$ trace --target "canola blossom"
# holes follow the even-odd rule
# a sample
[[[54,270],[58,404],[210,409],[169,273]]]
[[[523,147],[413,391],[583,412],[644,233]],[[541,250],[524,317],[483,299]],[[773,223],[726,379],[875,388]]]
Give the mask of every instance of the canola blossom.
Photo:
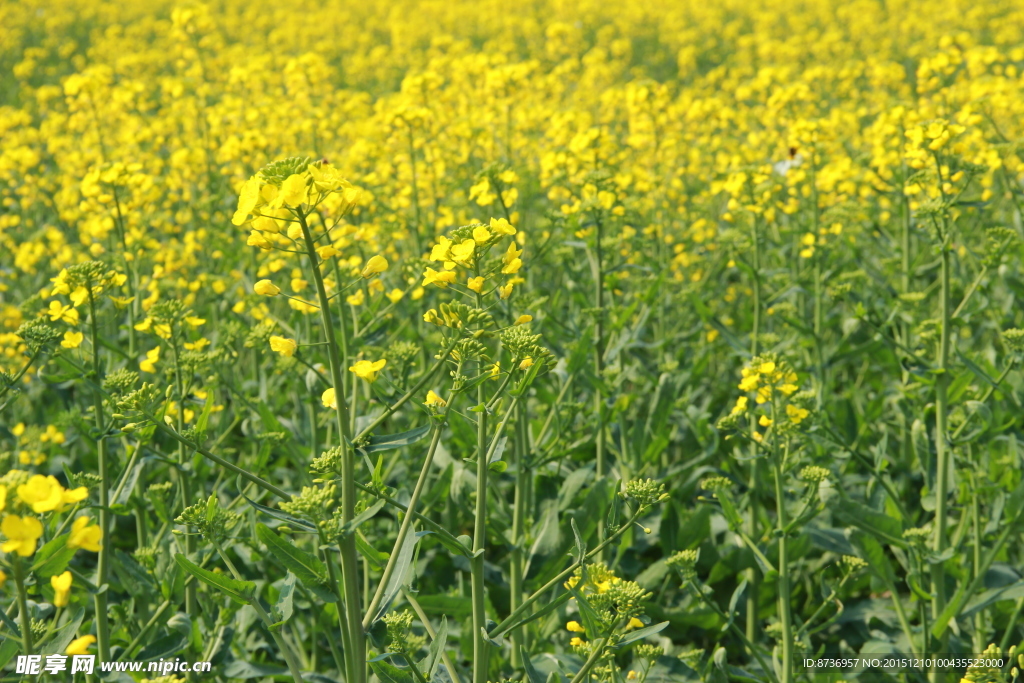
[[[902,652],[926,664],[903,667],[906,680],[1016,681],[1024,667],[1024,483],[1021,393],[1024,377],[1024,4],[1020,1],[837,0],[601,3],[592,0],[323,2],[295,6],[261,0],[21,0],[0,6],[0,610],[0,675],[21,676],[16,657],[96,654],[102,662],[146,656],[216,661],[218,678],[367,683],[542,681],[553,673],[571,683],[853,680],[861,671],[802,667],[804,652],[841,662],[853,653]],[[926,662],[938,651],[964,658],[947,670]]]

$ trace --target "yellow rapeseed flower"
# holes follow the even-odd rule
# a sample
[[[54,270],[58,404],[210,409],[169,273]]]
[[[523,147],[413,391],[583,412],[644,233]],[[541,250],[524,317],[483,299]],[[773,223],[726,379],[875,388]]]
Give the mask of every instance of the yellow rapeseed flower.
[[[7,539],[0,546],[0,550],[6,553],[16,553],[22,557],[28,557],[35,553],[38,540],[41,536],[43,531],[42,523],[34,517],[26,516],[6,515],[0,525],[0,530]]]
[[[322,395],[322,402],[324,406],[336,410],[338,406],[337,401],[336,390],[332,387],[324,391]]]
[[[389,264],[385,257],[378,254],[369,259],[361,272],[361,276],[366,279],[368,279],[387,270],[389,266]]]
[[[269,280],[265,279],[256,282],[253,289],[256,294],[267,296],[275,296],[279,294],[281,290]]]
[[[24,484],[19,485],[17,489],[18,498],[27,505],[31,507],[34,512],[39,513],[53,511],[63,504],[63,488],[54,476],[34,475]]]
[[[54,606],[59,607],[63,607],[68,604],[72,582],[72,575],[70,571],[66,571],[61,574],[51,576],[50,582],[55,594],[53,602]]]
[[[162,348],[158,346],[147,352],[145,360],[140,362],[140,369],[146,372],[155,373],[156,371],[155,363],[159,360],[161,349]]]
[[[273,335],[269,337],[269,343],[272,351],[287,357],[293,357],[297,349],[298,345],[294,339],[285,338],[277,335]]]
[[[449,284],[455,281],[455,273],[451,271],[446,271],[438,272],[428,266],[424,273],[424,278],[421,284],[425,286],[435,283],[438,287],[447,288]]]
[[[347,369],[360,378],[372,383],[377,379],[379,373],[387,363],[386,359],[381,359],[377,361],[359,360],[352,366]]]
[[[447,402],[432,390],[429,390],[424,405],[433,408],[442,408],[446,406]]]
[[[67,330],[64,335],[60,345],[64,348],[71,349],[78,348],[81,344],[84,338],[83,333],[71,330]]]
[[[72,641],[65,649],[64,653],[69,656],[82,655],[88,654],[89,647],[96,642],[96,637],[92,635],[86,635]]]
[[[102,530],[99,525],[90,525],[91,518],[86,516],[75,518],[66,546],[70,548],[81,548],[90,552],[99,552],[102,547],[101,541],[103,536]]]

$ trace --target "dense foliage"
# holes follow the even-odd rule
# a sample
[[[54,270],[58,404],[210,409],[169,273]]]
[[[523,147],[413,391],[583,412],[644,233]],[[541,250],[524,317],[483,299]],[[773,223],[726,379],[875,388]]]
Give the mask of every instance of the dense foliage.
[[[216,678],[406,683],[878,680],[1016,681],[1024,602],[1024,487],[1021,436],[1024,258],[1024,5],[1016,1],[858,0],[601,3],[588,1],[324,3],[25,0],[0,4],[0,671],[15,681],[19,655],[96,654],[100,662],[171,659],[211,662]],[[806,666],[805,657],[981,655],[999,665]]]

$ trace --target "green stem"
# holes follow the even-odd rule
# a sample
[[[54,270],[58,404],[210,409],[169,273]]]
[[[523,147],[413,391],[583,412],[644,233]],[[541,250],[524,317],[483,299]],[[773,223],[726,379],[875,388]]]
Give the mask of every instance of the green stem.
[[[774,478],[776,501],[777,522],[780,533],[778,541],[778,581],[779,605],[782,633],[782,683],[789,683],[793,680],[792,663],[793,640],[791,606],[791,594],[790,577],[788,563],[788,538],[784,530],[786,526],[786,511],[782,479],[782,463],[776,462],[774,469]]]
[[[178,401],[177,418],[177,430],[180,434],[184,429],[184,413],[185,389],[177,341],[173,326],[170,343],[173,356],[175,383]],[[177,461],[179,467],[176,471],[181,489],[183,501],[183,508],[189,507],[193,500],[193,493],[191,483],[191,473],[184,469],[188,459],[185,443],[179,442],[178,447]],[[185,598],[186,614],[193,620],[197,618],[198,609],[197,586],[193,583],[185,588]],[[196,554],[197,547],[196,536],[190,534],[185,537],[186,556],[192,557]]]
[[[753,317],[750,344],[752,357],[758,356],[761,314],[760,259],[759,235],[757,217],[753,216],[752,224]],[[761,461],[758,457],[758,444],[751,442],[751,462],[749,482],[749,511],[747,523],[747,532],[751,539],[757,538],[759,531],[758,523],[759,509],[758,493],[761,489],[760,483],[761,473]],[[761,578],[755,567],[748,570],[749,587],[746,598],[745,635],[748,642],[756,642],[758,638],[759,622],[759,599]],[[756,418],[751,416],[751,429],[756,431]]]
[[[487,670],[488,643],[485,637],[486,629],[484,571],[484,552],[486,545],[486,536],[488,460],[487,418],[486,405],[483,383],[477,388],[477,402],[482,411],[477,413],[477,471],[474,536],[473,541],[473,555],[470,560],[471,570],[472,617],[473,631],[473,683],[487,683]]]
[[[524,499],[529,476],[526,413],[525,407],[518,405],[514,454],[516,461],[516,476],[513,505],[512,526],[512,550],[510,556],[510,612],[514,612],[522,602],[523,597],[524,533],[525,503]],[[523,645],[523,633],[521,629],[514,629],[511,635],[512,641],[511,666],[515,669],[522,668],[521,649]]]
[[[305,215],[300,210],[297,214],[302,232],[318,297],[330,367],[337,403],[336,419],[342,450],[342,523],[349,523],[355,516],[356,491],[354,478],[355,459],[352,447],[348,405],[346,401],[342,370],[329,299],[326,292],[315,246]],[[365,635],[361,627],[358,555],[354,534],[348,534],[339,540],[344,589],[346,617],[352,650],[346,653],[346,664],[349,670],[346,683],[364,683],[366,676]]]
[[[602,243],[603,227],[600,215],[595,215],[595,240],[594,255],[591,266],[595,290],[594,295],[595,314],[594,331],[594,371],[595,375],[594,398],[594,410],[597,423],[595,438],[596,462],[596,480],[601,481],[606,474],[605,450],[604,399],[601,381],[603,369],[604,341],[604,279]],[[603,537],[605,532],[604,517],[600,515],[597,524],[597,538]]]
[[[13,577],[16,585],[18,606],[21,625],[22,648],[25,655],[34,654],[34,647],[31,623],[31,617],[28,606],[27,593],[24,583],[25,575],[22,559],[15,554],[12,558]]]
[[[110,481],[106,448],[106,442],[103,436],[104,424],[103,397],[99,392],[94,391],[95,424],[98,434],[96,443],[97,451],[99,483],[99,524],[103,540],[98,556],[96,585],[101,588],[105,586],[109,572],[111,539],[110,534],[111,524],[109,492]],[[108,661],[110,657],[110,639],[107,591],[103,590],[95,594],[94,599],[98,654],[101,661]],[[86,282],[89,292],[90,326],[92,353],[92,373],[95,386],[101,386],[102,380],[99,356],[98,323],[96,316],[96,307],[91,282]]]
[[[942,243],[940,279],[940,335],[935,382],[936,432],[935,436],[936,452],[935,527],[933,550],[937,555],[942,553],[947,545],[947,512],[949,469],[949,455],[947,451],[948,428],[947,423],[948,416],[947,395],[949,369],[948,365],[950,348],[950,256],[948,236],[944,234]],[[947,603],[944,562],[932,564],[932,616],[937,619],[943,611]]]

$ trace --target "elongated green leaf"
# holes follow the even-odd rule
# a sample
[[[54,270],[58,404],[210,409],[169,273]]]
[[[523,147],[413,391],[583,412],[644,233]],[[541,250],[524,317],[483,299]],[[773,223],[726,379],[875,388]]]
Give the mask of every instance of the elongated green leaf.
[[[406,581],[406,575],[411,565],[416,545],[421,537],[417,534],[408,534],[402,546],[398,551],[398,557],[392,574],[386,587],[377,613],[373,619],[374,623],[381,619],[390,608],[392,602]]]
[[[437,632],[429,647],[428,654],[421,663],[420,669],[427,681],[431,681],[443,654],[447,639],[448,633],[448,629],[447,618],[443,616],[440,627]]]
[[[355,517],[349,522],[342,527],[342,534],[348,534],[353,533],[360,525],[371,519],[385,506],[386,502],[384,499],[380,499],[364,511]]]
[[[743,520],[739,514],[731,495],[726,491],[718,491],[717,498],[720,502],[722,511],[731,529],[736,530],[742,528],[743,524]]]
[[[250,499],[243,494],[243,498],[247,501],[247,503],[256,509],[274,518],[285,522],[291,526],[313,533],[317,532],[316,527],[310,522],[297,518],[282,511],[259,504]]]
[[[254,582],[246,581],[241,581],[205,570],[189,560],[182,553],[176,553],[175,558],[176,563],[186,571],[202,582],[222,592],[234,601],[240,604],[246,604],[250,603],[255,592],[256,586]]]
[[[296,578],[295,574],[289,571],[285,579],[281,584],[278,598],[274,606],[274,616],[282,624],[290,619],[294,611],[294,599]]]
[[[526,676],[526,683],[546,683],[546,679],[533,665],[529,653],[525,647],[521,646],[520,648],[523,665]]]
[[[570,522],[574,537],[575,542],[573,555],[577,562],[582,562],[582,561],[586,554],[586,544],[582,537],[576,524],[575,518],[571,518]]]
[[[64,572],[68,564],[76,552],[76,548],[67,548],[66,543],[71,534],[63,534],[46,543],[37,553],[31,569],[41,578],[47,578]]]
[[[569,590],[571,594],[576,600],[584,626],[589,637],[593,638],[600,632],[599,627],[600,620],[598,614],[589,601],[576,586],[571,586]]]
[[[358,552],[368,561],[371,567],[378,571],[382,570],[389,557],[388,553],[377,550],[365,540],[361,534],[356,533],[355,538]]]
[[[382,681],[382,683],[414,683],[415,679],[413,675],[410,671],[399,668],[385,661],[378,661],[370,663],[372,669]]]
[[[867,562],[872,570],[890,587],[894,587],[894,575],[890,561],[879,541],[871,533],[858,530],[852,534],[850,539],[860,552],[861,557]]]
[[[370,453],[396,449],[417,442],[426,436],[431,431],[431,425],[427,424],[408,431],[396,434],[374,436],[370,437],[367,444],[359,447],[360,450]]]
[[[902,525],[898,520],[856,501],[849,499],[842,499],[833,504],[833,515],[836,520],[847,525],[855,526],[873,535],[881,541],[900,547],[906,547],[906,543],[902,537]]]
[[[74,638],[84,618],[85,612],[84,608],[79,607],[65,624],[56,631],[51,639],[45,644],[41,650],[42,654],[63,654],[67,647]]]
[[[20,649],[20,642],[10,638],[5,638],[0,643],[0,669],[2,669],[14,656]],[[4,406],[0,405],[0,409]]]
[[[615,647],[619,648],[658,633],[668,626],[669,621],[663,622],[638,629],[627,634],[617,643]]]
[[[319,558],[282,539],[278,534],[262,523],[257,523],[256,528],[257,538],[266,545],[271,554],[296,576],[303,585],[316,594],[319,598],[328,602],[334,602],[336,597],[327,587],[327,568]]]

